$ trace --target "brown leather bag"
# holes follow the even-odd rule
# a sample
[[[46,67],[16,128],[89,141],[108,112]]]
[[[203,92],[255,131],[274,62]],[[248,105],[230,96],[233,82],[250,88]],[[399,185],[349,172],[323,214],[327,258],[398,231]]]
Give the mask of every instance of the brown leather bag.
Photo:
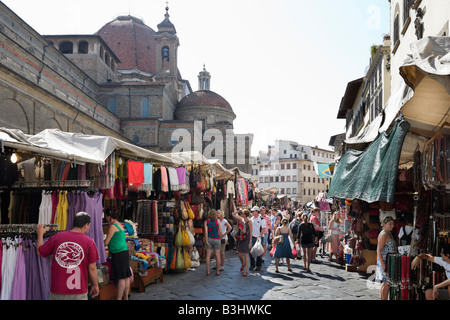
[[[351,230],[355,231],[357,233],[363,233],[364,231],[364,223],[362,218],[358,217],[359,218],[354,219],[352,223]]]

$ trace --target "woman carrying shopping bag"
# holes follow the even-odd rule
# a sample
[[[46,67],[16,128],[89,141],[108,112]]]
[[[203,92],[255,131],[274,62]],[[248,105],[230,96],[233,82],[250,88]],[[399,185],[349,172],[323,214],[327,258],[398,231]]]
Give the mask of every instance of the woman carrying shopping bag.
[[[294,258],[292,254],[292,248],[291,243],[294,243],[292,232],[289,227],[289,221],[287,218],[283,217],[281,222],[281,226],[277,228],[275,232],[274,239],[276,239],[282,236],[282,242],[278,241],[274,254],[274,256],[276,259],[276,273],[279,273],[278,267],[280,258],[286,258],[287,266],[289,271],[293,271],[290,267],[290,258]]]

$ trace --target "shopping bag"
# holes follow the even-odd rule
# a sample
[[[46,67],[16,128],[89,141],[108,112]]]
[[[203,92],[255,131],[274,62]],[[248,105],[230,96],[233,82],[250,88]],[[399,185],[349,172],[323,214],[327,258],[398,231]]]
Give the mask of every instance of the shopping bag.
[[[276,245],[274,245],[271,250],[269,254],[271,258],[272,257],[273,258],[275,250],[276,250]]]
[[[301,248],[299,244],[297,242],[295,245],[297,254],[297,258],[301,258]]]
[[[264,252],[264,249],[261,243],[261,240],[259,236],[258,238],[251,250],[251,255],[256,258],[257,257],[261,256]]]

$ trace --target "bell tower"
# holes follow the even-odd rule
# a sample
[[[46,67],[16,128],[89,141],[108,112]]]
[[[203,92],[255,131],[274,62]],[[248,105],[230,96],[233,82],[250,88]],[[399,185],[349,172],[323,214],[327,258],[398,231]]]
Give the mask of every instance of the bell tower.
[[[209,91],[210,89],[210,82],[211,76],[210,74],[206,69],[204,64],[203,69],[200,73],[199,72],[198,79],[199,79],[198,90]]]
[[[163,77],[176,77],[178,72],[177,61],[177,52],[179,44],[179,40],[177,36],[175,27],[169,18],[170,16],[168,12],[169,11],[168,2],[166,8],[165,18],[158,26],[158,31],[155,37],[156,41],[156,71],[158,76]]]

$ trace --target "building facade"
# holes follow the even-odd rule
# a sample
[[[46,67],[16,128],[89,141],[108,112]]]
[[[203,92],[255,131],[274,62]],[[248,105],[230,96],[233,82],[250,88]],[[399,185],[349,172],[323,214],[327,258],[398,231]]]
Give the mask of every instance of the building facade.
[[[439,122],[445,114],[448,103],[446,98],[445,89],[436,82],[425,77],[426,81],[420,82],[423,78],[420,74],[416,74],[416,84],[421,82],[421,87],[416,87],[412,93],[411,82],[405,87],[405,77],[401,69],[407,59],[411,57],[412,47],[419,40],[429,37],[449,37],[450,2],[445,0],[390,0],[390,36],[384,36],[384,44],[372,48],[371,62],[367,73],[361,78],[349,82],[347,88],[340,105],[337,118],[346,120],[345,140],[331,139],[336,150],[340,150],[335,158],[339,159],[349,147],[360,150],[364,149],[369,143],[375,139],[379,132],[388,130],[390,125],[398,110],[406,103],[407,107],[402,109],[403,114],[413,126],[417,134],[426,136]],[[442,51],[439,55],[446,55]]]
[[[199,73],[199,90],[194,92],[189,82],[182,77],[178,64],[178,48],[180,44],[174,24],[170,21],[169,8],[166,9],[163,21],[154,30],[141,19],[131,16],[120,16],[107,23],[92,35],[40,35],[0,1],[0,114],[0,127],[19,129],[28,134],[35,134],[47,128],[54,128],[70,132],[112,136],[161,153],[171,152],[175,146],[174,132],[181,130],[190,134],[193,142],[195,129],[201,124],[201,131],[216,130],[233,143],[234,154],[231,161],[226,162],[219,159],[228,168],[237,166],[244,172],[251,172],[250,157],[252,134],[234,134],[233,123],[236,116],[230,104],[221,96],[211,90],[209,73],[204,69]],[[245,139],[244,152],[237,153],[239,139]],[[207,143],[201,143],[200,148],[202,152]]]
[[[258,188],[261,190],[276,187],[280,196],[287,196],[293,200],[303,204],[313,201],[320,192],[326,192],[330,183],[330,178],[319,178],[315,165],[316,162],[329,163],[334,162],[334,152],[332,151],[300,144],[293,141],[277,140],[273,146],[269,146],[268,152],[260,152],[258,160]]]

